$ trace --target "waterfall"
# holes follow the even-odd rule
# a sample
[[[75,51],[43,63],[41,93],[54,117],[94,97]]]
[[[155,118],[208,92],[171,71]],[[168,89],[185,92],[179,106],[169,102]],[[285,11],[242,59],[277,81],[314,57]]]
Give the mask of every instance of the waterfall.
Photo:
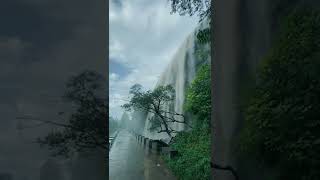
[[[202,46],[197,43],[196,34],[200,28],[201,29],[208,27],[208,21],[205,20],[198,26],[192,34],[190,34],[182,44],[165,70],[161,75],[155,87],[166,85],[172,85],[175,90],[175,100],[172,104],[168,104],[164,107],[166,111],[174,112],[184,114],[183,110],[183,106],[185,99],[185,95],[187,86],[191,83],[194,78],[196,74],[196,70],[198,62],[199,61],[195,55],[195,51],[197,47],[205,48],[209,48],[209,46]],[[151,139],[161,139],[167,143],[170,137],[165,133],[159,133],[156,131],[150,131],[149,129],[151,125],[150,119],[155,115],[151,113],[148,113],[146,118],[143,135]],[[175,130],[180,131],[184,130],[188,127],[183,123],[178,123],[171,123],[168,125]],[[175,116],[175,119],[182,121],[183,117],[179,116]],[[209,56],[207,59],[208,60],[212,59]]]

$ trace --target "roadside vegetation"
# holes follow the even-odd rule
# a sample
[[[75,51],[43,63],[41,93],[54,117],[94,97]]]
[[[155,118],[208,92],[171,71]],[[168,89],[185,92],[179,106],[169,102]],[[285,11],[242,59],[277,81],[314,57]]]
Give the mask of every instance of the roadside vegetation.
[[[173,149],[178,151],[178,156],[172,159],[165,157],[164,158],[169,167],[178,178],[182,180],[206,180],[211,178],[210,168],[211,152],[210,148],[211,142],[211,130],[210,126],[211,116],[211,69],[209,64],[204,64],[199,69],[195,78],[187,90],[185,105],[185,111],[191,113],[192,123],[193,128],[191,130],[178,133],[171,145],[170,145]]]
[[[306,10],[297,10],[287,17],[283,24],[279,39],[274,46],[270,53],[264,60],[260,69],[259,69],[255,87],[249,102],[246,107],[245,123],[240,142],[240,148],[242,153],[256,158],[264,166],[274,172],[271,179],[278,180],[286,179],[295,180],[314,180],[319,179],[320,156],[318,152],[320,151],[320,123],[319,119],[320,115],[320,49],[320,11]]]

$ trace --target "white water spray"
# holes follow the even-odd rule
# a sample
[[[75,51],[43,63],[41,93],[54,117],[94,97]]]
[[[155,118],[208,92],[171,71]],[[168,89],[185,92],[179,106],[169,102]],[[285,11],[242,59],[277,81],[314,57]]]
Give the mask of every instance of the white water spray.
[[[208,26],[208,21],[203,21],[197,29],[190,35],[187,38],[180,47],[174,56],[168,67],[166,69],[161,75],[155,87],[167,85],[172,85],[175,90],[175,100],[173,104],[168,104],[164,107],[166,111],[175,112],[180,114],[184,114],[183,110],[183,106],[185,99],[185,95],[187,86],[191,83],[195,76],[196,72],[196,62],[198,61],[195,55],[195,48],[197,44],[196,38],[196,34],[200,28],[202,29]],[[159,133],[156,131],[149,131],[151,124],[150,120],[154,114],[148,113],[145,124],[144,131],[143,135],[148,138],[153,139],[161,139],[167,143],[169,139],[168,133]],[[168,125],[173,129],[177,131],[181,131],[187,129],[186,124],[180,123],[175,122]],[[179,116],[174,117],[179,121],[183,121],[183,117]],[[208,60],[211,58],[209,56]]]

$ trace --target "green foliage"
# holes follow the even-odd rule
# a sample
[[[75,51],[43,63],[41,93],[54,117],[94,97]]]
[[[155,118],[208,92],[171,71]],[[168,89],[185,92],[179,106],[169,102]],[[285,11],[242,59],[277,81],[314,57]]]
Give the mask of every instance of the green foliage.
[[[211,27],[205,27],[208,26],[205,23],[201,24],[198,31],[194,33],[196,37],[195,41],[194,50],[194,54],[196,61],[195,60],[196,69],[199,69],[200,66],[204,64],[208,64],[211,60],[210,55],[211,57],[211,47],[213,43],[211,37]]]
[[[53,155],[59,155],[68,156],[74,152],[86,151],[89,149],[101,148],[106,149],[108,148],[107,139],[107,101],[99,96],[99,93],[104,91],[103,87],[105,82],[100,74],[92,71],[86,71],[69,79],[64,97],[75,105],[76,109],[66,122],[62,123],[47,121],[44,122],[61,127],[53,131],[43,138],[38,138],[38,144],[48,146],[52,151]]]
[[[161,120],[158,116],[154,116],[150,118],[149,119],[150,124],[149,131],[152,132],[157,131],[161,125]]]
[[[211,39],[211,28],[204,28],[206,29],[200,30],[198,31],[196,35],[197,39],[199,43],[204,44],[210,43]]]
[[[129,111],[137,109],[143,110],[142,111],[151,113],[155,116],[152,117],[150,122],[152,123],[151,127],[147,127],[153,130],[157,130],[158,133],[163,133],[161,132],[167,133],[169,137],[173,137],[173,134],[179,132],[170,126],[171,123],[183,123],[188,125],[184,120],[184,115],[173,111],[167,110],[166,106],[172,104],[175,99],[175,90],[171,85],[159,86],[152,91],[150,90],[144,92],[141,85],[135,84],[137,85],[132,86],[130,90],[130,94],[132,95],[130,102],[123,105],[122,106],[125,110]],[[180,121],[176,116],[183,117]]]
[[[194,55],[196,60],[195,63],[196,69],[198,69],[204,64],[209,64],[211,60],[210,55],[211,57],[211,51],[210,47],[208,43],[202,43],[197,40],[198,42],[195,43]]]
[[[171,85],[161,86],[157,87],[154,91],[149,90],[145,92],[142,91],[142,86],[138,84],[134,84],[136,85],[132,86],[129,93],[132,95],[130,102],[123,105],[122,106],[125,110],[130,111],[136,109],[141,109],[147,111],[151,111],[160,110],[161,106],[174,100],[175,96],[175,91]]]
[[[209,123],[211,119],[211,69],[210,65],[206,64],[201,66],[197,73],[195,78],[188,89],[187,90],[186,97],[186,101],[184,107],[186,111],[190,112],[195,115],[197,120],[193,122],[197,126],[204,126],[209,125]]]
[[[255,91],[246,109],[244,129],[241,136],[241,148],[243,152],[253,155],[268,166],[277,169],[278,175],[276,179],[307,180],[312,180],[319,179],[320,175],[319,169],[320,165],[320,130],[320,110],[320,44],[320,12],[310,10],[298,10],[288,16],[284,24],[284,27],[278,42],[263,63],[259,72]]]
[[[210,55],[210,52],[212,52],[204,47],[200,47],[202,48],[196,49],[194,53],[197,61],[195,62],[196,64],[196,69],[197,69],[202,65],[207,63],[212,59],[209,59]]]
[[[187,96],[185,104],[185,110],[193,114],[195,117],[193,120],[193,130],[186,132],[180,132],[174,139],[171,147],[179,152],[179,156],[174,159],[165,158],[169,166],[176,175],[182,180],[203,180],[210,179],[210,161],[211,157],[210,152],[211,137],[210,132],[211,106],[211,96],[210,65],[205,64],[198,71],[196,77],[191,84],[191,85],[187,90]]]
[[[187,15],[192,16],[196,14],[197,14],[200,19],[199,20],[200,22],[206,19],[209,20],[209,24],[211,24],[212,15],[213,11],[212,6],[212,0],[170,0],[171,4],[171,13],[177,13],[182,16]],[[199,30],[197,34],[197,39],[198,39],[200,43],[204,44],[212,42],[211,41],[211,29],[210,27],[202,30]]]
[[[210,161],[211,157],[210,150],[211,139],[208,130],[196,129],[189,132],[182,132],[177,135],[174,140],[174,142],[171,147],[179,152],[179,156],[173,159],[164,158],[166,161],[169,167],[173,172],[174,174],[178,176],[180,180],[206,180],[210,179]]]
[[[192,16],[196,14],[200,17],[200,21],[206,18],[206,17],[210,17],[212,12],[211,9],[212,8],[211,5],[212,0],[170,0],[171,2],[171,9],[172,9],[171,13],[178,13],[183,16],[186,15]]]

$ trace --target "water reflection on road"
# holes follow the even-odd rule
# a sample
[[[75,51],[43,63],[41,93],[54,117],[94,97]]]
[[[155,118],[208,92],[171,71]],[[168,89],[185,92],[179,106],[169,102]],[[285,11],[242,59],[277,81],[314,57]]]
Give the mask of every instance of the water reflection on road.
[[[134,136],[125,130],[119,131],[119,133],[109,153],[109,179],[112,180],[176,180],[176,179],[161,162],[158,156],[152,153],[145,148],[136,140]]]

